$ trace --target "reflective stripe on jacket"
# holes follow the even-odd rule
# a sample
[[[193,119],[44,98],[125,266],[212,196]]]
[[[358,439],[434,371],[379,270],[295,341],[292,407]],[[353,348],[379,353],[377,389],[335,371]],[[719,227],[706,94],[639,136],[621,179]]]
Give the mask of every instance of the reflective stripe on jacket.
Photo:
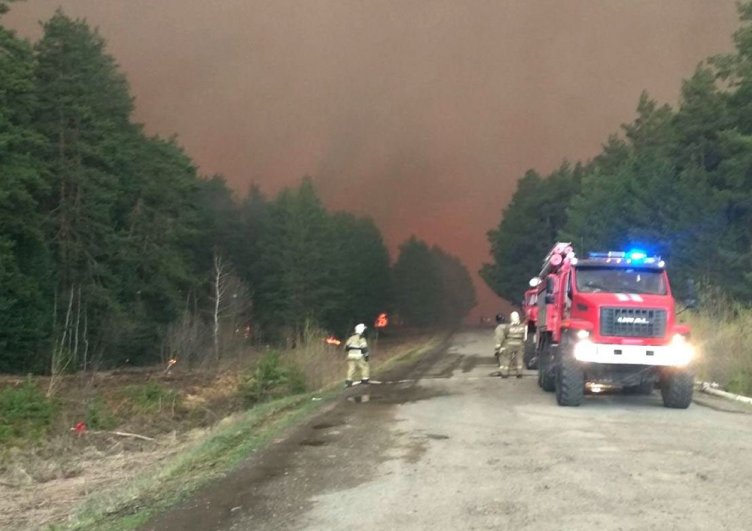
[[[521,323],[517,324],[511,324],[507,326],[505,336],[505,340],[502,346],[518,346],[524,343],[526,327],[524,324]]]
[[[348,354],[364,354],[364,352],[367,352],[368,346],[365,337],[361,336],[357,334],[354,334],[346,341],[345,348]]]

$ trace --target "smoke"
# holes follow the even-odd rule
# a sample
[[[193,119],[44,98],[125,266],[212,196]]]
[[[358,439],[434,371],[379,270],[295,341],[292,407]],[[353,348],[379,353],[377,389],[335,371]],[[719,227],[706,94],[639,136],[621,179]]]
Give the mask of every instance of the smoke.
[[[705,56],[731,50],[731,35],[737,24],[734,0],[478,0],[470,3],[451,0],[225,0],[216,3],[199,0],[66,0],[64,10],[97,26],[129,78],[136,98],[137,118],[149,131],[177,137],[205,173],[222,173],[241,194],[254,182],[270,194],[308,174],[314,177],[327,205],[373,216],[393,248],[412,233],[459,256],[474,274],[489,255],[485,232],[496,224],[520,177],[529,166],[548,173],[564,159],[593,157],[608,134],[630,119],[643,88],[662,101],[675,102],[682,80]],[[3,23],[34,39],[40,33],[37,20],[49,18],[60,0],[31,0],[14,6]],[[477,313],[494,314],[500,303],[475,275],[480,301]]]

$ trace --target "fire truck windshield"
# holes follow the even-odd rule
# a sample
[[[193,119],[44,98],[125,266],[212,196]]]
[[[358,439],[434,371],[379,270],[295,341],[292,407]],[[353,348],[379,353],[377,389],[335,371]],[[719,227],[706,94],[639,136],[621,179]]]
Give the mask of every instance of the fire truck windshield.
[[[659,270],[632,268],[610,267],[585,267],[576,269],[576,286],[578,291],[584,293],[615,293],[667,295],[667,289],[663,272]]]

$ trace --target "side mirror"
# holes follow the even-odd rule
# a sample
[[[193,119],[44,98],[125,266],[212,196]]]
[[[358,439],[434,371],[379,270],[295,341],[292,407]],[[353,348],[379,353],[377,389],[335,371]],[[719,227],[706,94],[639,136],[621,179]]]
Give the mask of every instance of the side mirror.
[[[541,284],[541,279],[537,277],[532,277],[529,282],[529,286],[532,288],[535,288]]]
[[[545,296],[545,303],[548,304],[552,304],[556,301],[555,300],[554,294],[550,294],[548,292]]]

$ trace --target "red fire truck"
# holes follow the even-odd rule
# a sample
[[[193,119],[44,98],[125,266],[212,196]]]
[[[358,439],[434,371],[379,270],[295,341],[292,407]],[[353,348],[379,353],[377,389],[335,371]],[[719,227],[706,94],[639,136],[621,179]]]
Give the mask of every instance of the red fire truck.
[[[657,384],[661,390],[664,406],[672,408],[686,408],[691,404],[694,380],[690,366],[695,351],[689,340],[690,329],[677,321],[674,302],[664,261],[640,251],[592,253],[586,258],[577,258],[570,243],[557,243],[546,257],[539,275],[531,280],[531,287],[538,289],[537,346],[539,384],[545,391],[555,391],[558,404],[564,406],[577,406],[581,404],[586,387],[595,393],[606,387],[617,387],[650,394]]]

